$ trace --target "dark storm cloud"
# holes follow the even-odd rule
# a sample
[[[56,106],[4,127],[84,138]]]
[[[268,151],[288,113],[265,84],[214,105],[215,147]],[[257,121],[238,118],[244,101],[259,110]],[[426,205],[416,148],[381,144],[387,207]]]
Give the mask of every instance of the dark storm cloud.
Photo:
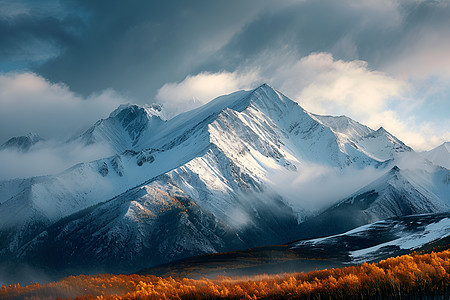
[[[85,94],[111,87],[125,93],[129,92],[140,101],[149,101],[159,87],[168,81],[181,80],[206,58],[217,50],[239,26],[259,7],[263,6],[263,1],[130,1],[125,4],[121,1],[72,1],[67,3],[67,8],[83,11],[87,17],[88,27],[72,47],[67,47],[61,55],[50,60],[38,68],[38,72],[53,81],[64,81],[74,90]]]
[[[110,88],[134,97],[138,102],[149,102],[163,83],[182,81],[187,75],[202,72],[233,71],[240,66],[251,65],[263,54],[285,50],[293,52],[300,58],[313,52],[330,52],[335,58],[348,60],[361,59],[369,62],[369,66],[376,68],[384,66],[401,56],[415,40],[416,34],[423,34],[449,25],[449,8],[445,2],[427,1],[336,1],[329,0],[311,1],[216,1],[127,1],[91,1],[72,0],[59,2],[45,1],[48,7],[58,5],[58,9],[48,12],[44,7],[39,10],[35,7],[23,14],[0,18],[0,41],[2,45],[0,52],[4,71],[12,61],[44,62],[34,66],[33,70],[53,82],[64,82],[74,91],[85,95]],[[25,6],[31,3],[24,1]]]
[[[289,6],[284,9],[273,12],[267,12],[263,14],[257,19],[245,26],[242,31],[233,38],[227,46],[222,49],[222,56],[227,57],[233,57],[237,63],[243,59],[256,56],[265,51],[276,50],[285,46],[289,46],[303,54],[307,54],[313,51],[324,51],[328,50],[344,35],[352,30],[352,26],[357,22],[358,17],[353,14],[343,7],[336,1],[331,1],[327,3],[324,1],[309,1]]]
[[[314,52],[331,52],[335,58],[347,60],[358,59],[368,61],[371,66],[375,68],[382,67],[394,60],[398,60],[405,50],[412,47],[415,42],[438,30],[444,34],[449,34],[450,24],[450,8],[448,3],[435,1],[342,1],[323,0],[319,1],[302,1],[279,10],[265,12],[248,24],[220,51],[215,60],[210,62],[209,66],[213,68],[225,62],[227,68],[235,68],[245,60],[257,59],[261,54],[275,52],[285,48],[296,53],[299,58]]]
[[[15,63],[21,63],[28,68],[31,64],[38,63],[57,55],[63,50],[62,47],[69,47],[73,45],[74,39],[74,35],[82,25],[81,19],[77,16],[72,14],[62,14],[59,12],[31,7],[27,6],[24,2],[20,7],[17,2],[15,6],[10,5],[8,6],[3,1],[0,5],[0,66],[10,65],[13,70]],[[45,7],[45,1],[41,4]]]

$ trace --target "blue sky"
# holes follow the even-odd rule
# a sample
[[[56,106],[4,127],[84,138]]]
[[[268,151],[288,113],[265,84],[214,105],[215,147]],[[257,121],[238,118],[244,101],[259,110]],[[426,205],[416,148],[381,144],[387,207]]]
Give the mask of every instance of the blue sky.
[[[47,138],[66,137],[104,117],[122,102],[143,103],[161,102],[172,115],[198,106],[221,94],[240,89],[250,89],[265,81],[314,113],[338,115],[345,114],[375,129],[381,125],[409,145],[419,150],[429,149],[450,139],[450,1],[421,1],[367,0],[363,1],[301,0],[266,1],[262,0],[232,1],[50,1],[0,1],[0,144],[11,137],[34,131]]]

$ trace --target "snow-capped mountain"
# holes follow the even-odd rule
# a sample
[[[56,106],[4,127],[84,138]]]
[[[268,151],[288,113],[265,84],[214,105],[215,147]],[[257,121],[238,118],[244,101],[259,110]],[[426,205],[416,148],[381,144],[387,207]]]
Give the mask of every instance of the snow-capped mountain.
[[[85,145],[98,144],[110,146],[115,153],[120,153],[126,150],[132,150],[146,131],[150,131],[150,135],[157,131],[159,126],[165,122],[165,117],[162,106],[157,104],[148,105],[143,107],[128,104],[120,106],[110,114],[108,118],[100,120],[82,134],[74,137],[69,140],[71,142],[78,141]]]
[[[41,142],[45,140],[38,135],[39,134],[34,133],[30,133],[25,136],[23,136],[13,137],[0,146],[0,150],[8,149],[23,152],[27,152],[31,147],[39,142]]]
[[[450,142],[446,142],[431,150],[422,152],[420,154],[434,164],[437,165],[450,169]]]
[[[297,223],[313,214],[299,201],[302,191],[288,197],[281,194],[273,184],[280,173],[290,177],[307,176],[305,165],[313,164],[333,169],[343,173],[371,167],[388,173],[352,197],[377,191],[377,201],[368,200],[368,205],[374,212],[363,207],[340,203],[337,207],[354,207],[355,215],[370,213],[363,224],[385,217],[414,213],[448,211],[445,194],[429,188],[436,180],[426,181],[426,176],[410,176],[394,169],[388,172],[398,158],[413,150],[381,128],[375,131],[346,117],[317,116],[305,111],[295,102],[265,84],[253,90],[237,92],[217,98],[201,107],[166,121],[160,106],[141,107],[134,105],[119,106],[107,119],[99,121],[84,133],[70,140],[87,144],[97,143],[109,145],[117,154],[111,157],[76,165],[60,174],[0,182],[0,257],[62,267],[64,262],[106,270],[130,271],[188,256],[286,242],[295,238]],[[438,191],[444,191],[448,184],[448,179]],[[405,207],[398,208],[399,203],[405,203]]]

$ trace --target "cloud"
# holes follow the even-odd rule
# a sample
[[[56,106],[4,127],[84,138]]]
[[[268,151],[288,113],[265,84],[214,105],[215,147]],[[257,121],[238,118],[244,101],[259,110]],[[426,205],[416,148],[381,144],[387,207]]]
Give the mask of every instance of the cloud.
[[[223,57],[227,58],[226,64],[234,69],[245,61],[253,61],[267,51],[273,51],[287,46],[295,51],[298,59],[313,52],[325,52],[332,53],[334,57],[348,61],[358,59],[368,62],[373,67],[385,71],[402,72],[401,68],[394,68],[395,64],[403,67],[406,72],[411,71],[420,73],[431,62],[434,70],[439,72],[439,66],[436,62],[447,59],[448,40],[441,38],[449,34],[450,28],[450,6],[448,1],[414,1],[392,0],[375,1],[369,0],[355,2],[350,0],[338,1],[326,0],[316,1],[294,1],[277,9],[265,10],[245,25],[222,49],[215,63],[219,64]],[[411,63],[410,57],[419,59]]]
[[[280,90],[299,101],[304,108],[316,113],[341,114],[346,114],[358,119],[362,119],[373,113],[384,109],[389,99],[400,97],[406,88],[407,84],[384,73],[370,70],[366,62],[359,60],[348,61],[336,60],[328,53],[313,53],[298,60],[288,59],[283,66],[277,69],[268,76],[269,80],[279,86]]]
[[[333,114],[346,114],[358,119],[366,119],[374,113],[381,111],[385,108],[388,100],[394,98],[400,99],[407,87],[407,82],[396,79],[381,72],[369,70],[367,62],[356,60],[351,61],[335,60],[330,53],[313,53],[298,60],[288,53],[278,54],[269,53],[261,56],[259,60],[251,67],[230,72],[221,72],[217,73],[203,72],[196,75],[187,76],[183,81],[168,83],[158,90],[156,99],[165,103],[169,106],[185,105],[186,108],[205,103],[222,94],[230,93],[239,89],[247,89],[254,88],[259,83],[267,82],[299,103],[306,109],[314,113]],[[270,64],[263,65],[261,61],[269,61],[269,56],[271,60]],[[194,105],[186,105],[190,103]]]
[[[0,128],[7,128],[0,133],[0,145],[13,136],[24,135],[31,131],[37,133],[48,140],[45,142],[41,142],[32,147],[30,151],[26,153],[9,150],[0,151],[0,179],[20,178],[58,173],[78,163],[89,161],[112,155],[112,150],[103,145],[84,146],[74,143],[63,143],[70,137],[91,125],[99,119],[107,117],[112,110],[127,100],[113,91],[109,90],[83,98],[70,91],[67,86],[60,84],[54,84],[33,73],[14,73],[0,74]]]
[[[383,127],[398,138],[417,151],[429,150],[445,142],[450,140],[450,122],[443,123],[430,121],[428,122],[418,122],[414,117],[404,118],[400,118],[399,113],[391,110],[383,110],[385,111],[378,112],[369,117],[366,121],[367,125],[373,128]]]
[[[19,178],[25,178],[59,173],[69,168],[78,163],[87,162],[113,155],[113,151],[105,145],[92,145],[86,146],[72,142],[72,143],[65,143],[53,141],[48,141],[43,143],[39,143],[28,152],[24,153],[9,149],[0,151],[0,180]]]
[[[37,74],[26,72],[24,73],[12,73],[0,74],[0,128],[4,128],[0,134],[0,145],[13,136],[24,135],[31,131],[37,133],[46,139],[57,138],[64,140],[81,130],[85,129],[99,119],[107,117],[109,113],[122,103],[128,102],[126,98],[122,97],[112,90],[106,90],[100,93],[91,95],[85,98],[79,96],[74,93],[65,85],[51,83]]]
[[[360,60],[368,62],[369,66],[388,72],[420,75],[424,72],[449,73],[448,58],[449,42],[441,37],[447,36],[450,30],[450,6],[447,1],[366,0],[357,2],[349,0],[339,1],[328,0],[280,1],[207,1],[135,1],[124,6],[121,0],[108,1],[108,9],[100,2],[74,0],[61,2],[54,0],[40,1],[38,5],[32,1],[21,0],[0,2],[0,41],[2,45],[0,52],[0,67],[12,69],[16,60],[19,67],[24,65],[52,81],[66,83],[76,92],[85,95],[111,88],[134,97],[140,103],[149,102],[159,88],[167,82],[178,82],[190,74],[205,72],[217,73],[222,71],[233,72],[244,65],[252,65],[262,54],[287,47],[293,51],[297,59],[315,52],[327,52],[337,59],[348,61]]]
[[[368,63],[360,60],[347,61],[336,60],[328,53],[315,53],[295,61],[291,59],[284,63],[283,67],[276,69],[268,79],[276,85],[283,92],[290,96],[307,110],[319,114],[346,115],[374,129],[382,126],[410,146],[417,150],[425,150],[436,146],[449,139],[449,122],[439,120],[427,119],[423,120],[416,117],[428,103],[421,98],[413,83],[400,77],[395,77],[387,73],[368,69]]]
[[[61,8],[58,2],[49,0],[51,1],[40,1],[39,3],[23,1],[17,1],[11,2],[5,1],[1,1],[0,6],[0,43],[2,46],[0,49],[0,69],[3,71],[17,68],[21,69],[25,69],[42,63],[61,54],[66,47],[70,47],[74,42],[78,29],[82,27],[82,23],[79,17],[66,11]]]
[[[249,89],[255,86],[256,82],[260,79],[256,73],[237,74],[237,73],[224,72],[216,73],[203,72],[196,75],[188,76],[182,81],[178,83],[174,82],[164,84],[158,91],[156,97],[157,101],[164,104],[165,108],[173,115],[179,113],[195,108],[208,102],[215,97],[222,94],[228,94],[241,89]]]
[[[316,212],[329,207],[338,201],[351,194],[380,177],[385,171],[371,167],[367,167],[363,169],[348,168],[343,170],[338,168],[332,168],[327,166],[310,163],[304,163],[300,166],[297,166],[297,174],[281,170],[275,171],[268,176],[270,186],[282,196],[286,200],[299,212]]]
[[[177,0],[161,1],[135,1],[125,4],[119,0],[108,1],[107,7],[101,2],[73,0],[69,2],[64,2],[65,11],[70,11],[82,21],[73,29],[72,40],[58,42],[62,50],[60,54],[33,68],[34,71],[53,81],[64,82],[73,90],[84,95],[110,88],[130,95],[142,103],[146,103],[165,82],[181,80],[194,70],[200,70],[199,66],[216,54],[242,26],[257,15],[260,11],[276,5],[267,0],[261,1],[255,0],[245,1],[233,0],[224,2],[218,1],[181,1]],[[62,29],[67,28],[63,23]]]
[[[450,51],[450,41],[443,37],[448,35],[450,31],[450,3],[447,1],[405,1],[399,9],[402,15],[398,37],[395,42],[395,46],[390,48],[391,53],[385,56],[381,62],[379,67],[392,73],[407,78],[423,79],[427,80],[429,76],[445,77],[450,80],[450,59],[448,54]]]
[[[415,40],[408,43],[410,45],[405,49],[401,49],[400,54],[393,56],[385,65],[381,66],[392,73],[395,73],[404,78],[410,78],[427,80],[431,76],[446,77],[444,78],[450,79],[450,58],[448,54],[450,51],[450,41],[442,37],[450,33],[450,26],[445,30],[436,30],[436,32],[419,32],[414,36]]]

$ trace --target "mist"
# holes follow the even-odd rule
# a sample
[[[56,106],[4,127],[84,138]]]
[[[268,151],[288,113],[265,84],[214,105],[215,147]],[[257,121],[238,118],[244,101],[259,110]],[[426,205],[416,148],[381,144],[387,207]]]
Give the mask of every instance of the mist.
[[[24,286],[35,283],[44,284],[53,281],[59,280],[63,275],[56,272],[51,273],[51,272],[23,263],[15,264],[3,263],[0,266],[0,286],[3,285],[7,286],[19,283],[22,286]]]
[[[358,169],[353,167],[342,169],[335,167],[331,167],[313,163],[305,163],[297,166],[297,171],[277,170],[269,174],[269,185],[299,212],[308,213],[318,212],[329,207],[345,197],[357,191],[386,173],[387,169],[379,169],[369,166],[362,169]]]
[[[24,153],[13,149],[7,149],[0,151],[0,180],[4,180],[18,178],[26,178],[36,176],[55,174],[63,171],[78,163],[87,162],[113,155],[113,151],[107,146],[98,144],[85,146],[75,142],[65,143],[54,141],[41,142],[31,147],[29,151]]]

